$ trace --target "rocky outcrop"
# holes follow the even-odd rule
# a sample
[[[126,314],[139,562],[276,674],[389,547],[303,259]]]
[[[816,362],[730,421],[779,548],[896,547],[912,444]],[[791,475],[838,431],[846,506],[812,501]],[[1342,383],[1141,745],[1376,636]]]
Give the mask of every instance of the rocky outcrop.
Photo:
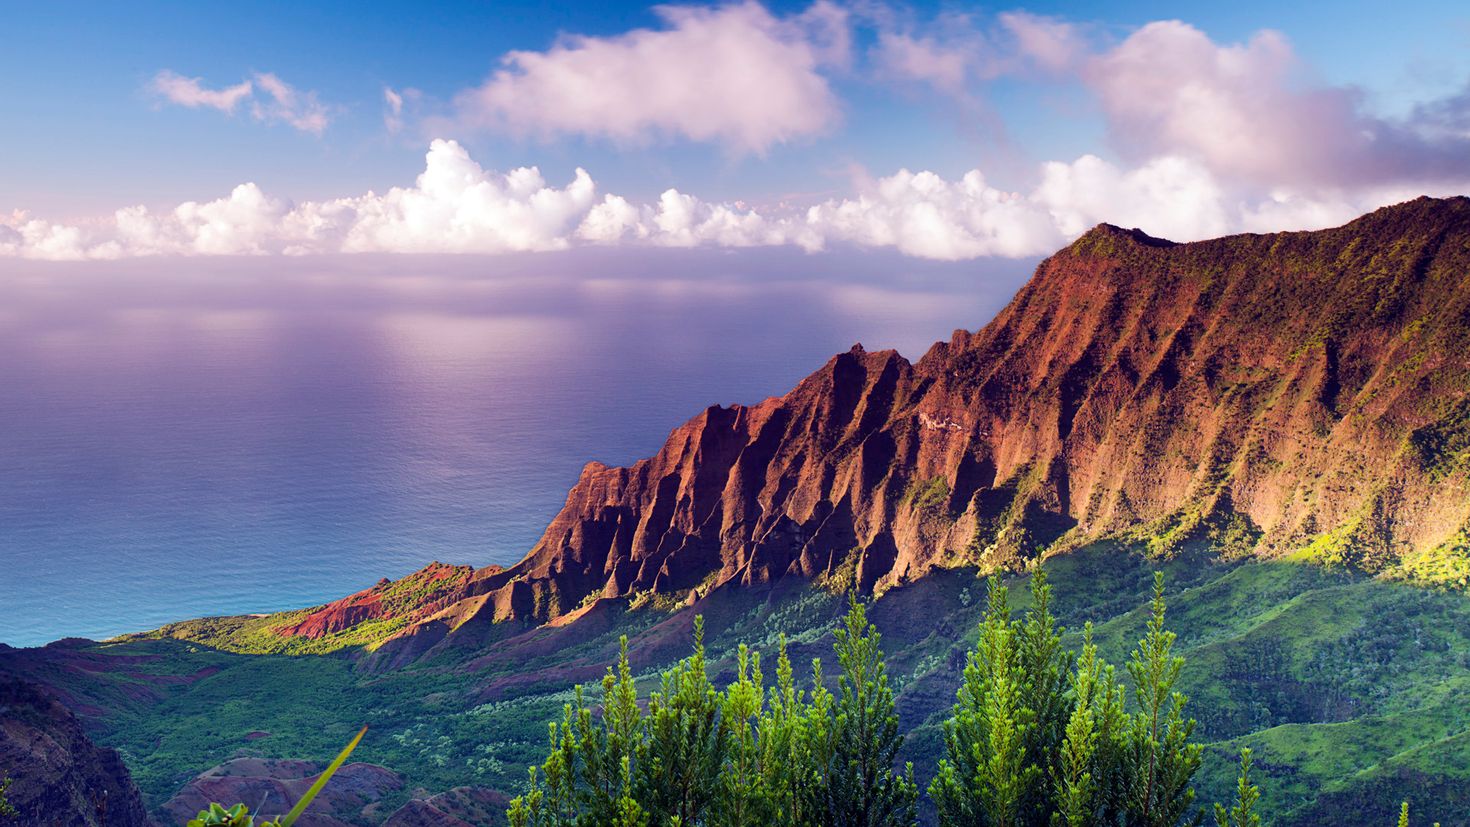
[[[92,744],[74,715],[37,685],[0,674],[0,774],[12,779],[6,797],[19,814],[5,825],[38,827],[62,824],[80,827],[148,827],[153,824],[124,764],[116,752]]]
[[[504,823],[509,797],[489,788],[459,787],[436,795],[411,799],[397,808],[385,809],[386,800],[404,787],[400,775],[379,765],[352,762],[341,767],[296,823],[302,827],[349,827],[360,824],[381,824],[386,827],[490,827]],[[273,816],[290,809],[315,780],[322,766],[309,761],[242,758],[229,761],[196,777],[162,807],[171,823],[182,824],[212,802],[247,804],[254,813]]]
[[[491,789],[471,787],[460,787],[423,799],[413,799],[394,812],[384,823],[382,827],[495,827],[506,823],[505,815],[510,801],[505,795]]]
[[[244,802],[254,813],[273,817],[290,810],[316,779],[322,767],[310,761],[243,758],[226,762],[194,778],[162,806],[171,824],[182,824],[214,801],[228,806]],[[350,763],[341,767],[325,786],[296,823],[302,827],[345,827],[366,822],[374,824],[384,816],[377,812],[380,800],[403,787],[403,781],[397,774],[383,767],[364,763]]]

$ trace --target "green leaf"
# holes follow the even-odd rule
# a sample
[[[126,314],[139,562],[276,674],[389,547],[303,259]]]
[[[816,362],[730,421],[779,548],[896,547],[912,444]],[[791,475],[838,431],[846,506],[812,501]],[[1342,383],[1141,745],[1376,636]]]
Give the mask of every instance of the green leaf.
[[[338,755],[306,793],[289,812],[279,822],[280,827],[291,827],[356,747],[366,733],[368,727],[364,726],[351,741]]]

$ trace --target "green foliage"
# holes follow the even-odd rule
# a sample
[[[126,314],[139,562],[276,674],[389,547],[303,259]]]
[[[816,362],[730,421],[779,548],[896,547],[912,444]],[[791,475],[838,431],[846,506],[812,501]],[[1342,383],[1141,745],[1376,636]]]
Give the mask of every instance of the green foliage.
[[[1216,803],[1215,808],[1215,818],[1217,827],[1261,827],[1262,819],[1255,811],[1255,805],[1259,798],[1259,788],[1250,782],[1251,750],[1246,748],[1241,751],[1240,773],[1235,804],[1227,810],[1223,805]]]
[[[1190,783],[1201,762],[1202,746],[1190,742],[1196,721],[1182,716],[1187,697],[1174,689],[1185,660],[1172,654],[1176,635],[1164,628],[1165,608],[1163,574],[1156,573],[1151,615],[1147,633],[1128,664],[1139,709],[1134,715],[1128,741],[1130,779],[1126,807],[1130,822],[1149,827],[1171,827],[1186,819],[1195,795]]]
[[[9,802],[7,796],[7,792],[13,781],[8,777],[0,778],[0,818],[10,819],[18,817],[19,813]]]
[[[207,809],[199,812],[197,816],[187,822],[187,827],[292,827],[357,746],[368,729],[365,725],[321,774],[286,815],[275,821],[265,821],[257,825],[245,805],[237,804],[228,809],[217,803],[211,803]]]
[[[942,513],[947,510],[951,489],[946,479],[942,474],[927,480],[914,479],[910,481],[902,501],[913,506],[915,510],[926,513]]]
[[[892,769],[902,741],[875,629],[867,622],[862,605],[854,600],[835,648],[843,668],[838,697],[824,688],[820,663],[814,661],[811,691],[797,689],[783,636],[779,649],[776,685],[766,691],[759,656],[742,645],[737,654],[735,679],[722,694],[709,681],[703,638],[703,619],[696,617],[694,654],[662,673],[658,690],[649,694],[647,714],[641,713],[624,638],[617,667],[602,680],[602,715],[598,717],[579,693],[550,731],[550,753],[539,769],[530,769],[526,792],[512,801],[507,817],[512,827],[589,827],[607,825],[662,827],[729,827],[849,825],[913,825],[916,791],[911,768],[902,776]]]
[[[1409,818],[1409,802],[1402,802],[1398,821],[1397,823],[1398,827],[1409,827],[1410,823]],[[1439,823],[1435,822],[1434,827],[1440,827]]]
[[[833,827],[876,827],[880,825],[914,824],[917,789],[910,764],[903,775],[896,774],[893,768],[903,741],[883,658],[878,631],[868,622],[863,604],[853,597],[843,627],[837,630],[835,648],[842,670],[832,723],[830,757],[825,766],[824,803]]]
[[[196,817],[187,822],[187,827],[255,827],[254,819],[244,804],[238,804],[228,809],[217,803],[213,803],[205,810],[200,811]],[[263,822],[259,827],[270,827],[271,822]]]
[[[1183,720],[1184,696],[1173,690],[1184,661],[1172,655],[1174,635],[1164,629],[1163,575],[1157,577],[1149,625],[1129,664],[1138,709],[1130,718],[1112,668],[1099,659],[1089,623],[1080,659],[1061,649],[1061,634],[1050,611],[1051,589],[1042,571],[1031,578],[1031,605],[1021,620],[1012,619],[1007,588],[992,577],[988,611],[981,625],[979,645],[970,657],[951,720],[945,724],[945,756],[929,789],[942,825],[992,825],[999,827],[1057,824],[1074,827],[1103,823],[1166,827],[1188,822],[1194,792],[1190,783],[1201,762],[1202,747],[1189,742],[1195,722]]]
[[[1096,660],[1122,665],[1146,630],[1155,567],[1169,576],[1169,627],[1179,633],[1174,652],[1188,659],[1178,678],[1206,748],[1195,784],[1198,803],[1235,800],[1241,748],[1253,750],[1252,782],[1260,787],[1259,811],[1278,827],[1395,822],[1399,800],[1409,795],[1420,820],[1454,823],[1470,801],[1470,599],[1463,594],[1285,563],[1226,563],[1187,552],[1154,562],[1107,544],[1048,558],[1046,571],[1063,646],[1078,653],[1077,669],[1085,662],[1089,621]],[[33,674],[103,713],[91,720],[98,743],[120,750],[150,807],[158,807],[191,778],[230,757],[328,761],[364,721],[381,735],[360,745],[353,759],[387,767],[403,777],[404,789],[386,794],[377,809],[389,813],[417,790],[440,791],[467,784],[515,793],[526,791],[526,766],[547,758],[547,726],[576,695],[568,664],[616,662],[620,635],[651,658],[635,677],[645,699],[673,658],[660,659],[663,614],[622,611],[605,628],[586,624],[558,644],[468,665],[442,659],[405,668],[364,670],[343,656],[236,655],[173,639],[131,639],[65,651],[98,663],[87,671],[46,667]],[[901,761],[914,761],[916,776],[926,788],[944,751],[943,732],[986,609],[972,570],[956,568],[895,589],[870,606],[868,616],[882,629],[888,677],[903,713]],[[723,685],[737,673],[739,640],[760,651],[769,713],[781,682],[774,655],[783,636],[789,642],[794,694],[802,699],[782,724],[791,732],[808,727],[804,709],[815,703],[809,662],[827,651],[847,601],[819,589],[788,589],[774,597],[748,590],[718,590],[707,602],[709,674]],[[1031,603],[1024,577],[1009,580],[1011,608],[1023,612]],[[778,749],[777,724],[762,720],[757,743]],[[788,773],[785,790],[811,783]],[[791,765],[762,762],[778,778]],[[819,686],[837,691],[831,668]],[[1092,776],[1099,791],[1114,783]],[[1130,680],[1122,667],[1114,684]]]

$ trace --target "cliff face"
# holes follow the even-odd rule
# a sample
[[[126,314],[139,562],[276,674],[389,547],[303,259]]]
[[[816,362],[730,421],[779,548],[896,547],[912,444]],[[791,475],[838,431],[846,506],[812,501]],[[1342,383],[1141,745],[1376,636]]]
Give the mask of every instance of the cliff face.
[[[1470,199],[1412,201],[1322,232],[1240,236],[1180,245],[1103,224],[1043,263],[1032,280],[991,324],[974,334],[960,331],[912,365],[893,351],[842,353],[787,394],[750,407],[710,408],[676,430],[656,455],[624,469],[590,463],[532,553],[512,569],[481,571],[467,588],[483,595],[473,614],[544,619],[570,612],[587,598],[652,593],[680,596],[724,582],[759,583],[785,576],[849,578],[862,589],[882,589],[947,564],[1003,565],[1094,538],[1131,537],[1161,550],[1192,540],[1211,540],[1233,552],[1278,555],[1295,552],[1375,570],[1457,566],[1456,539],[1470,519],[1466,480],[1470,446]]]
[[[71,712],[32,683],[0,675],[0,774],[12,778],[7,798],[19,813],[11,823],[20,827],[61,824],[78,826],[149,827],[152,823],[127,770],[117,753],[92,744]]]
[[[509,569],[491,568],[445,583],[432,608],[402,631],[387,657],[398,660],[440,644],[453,629],[482,645],[502,620],[541,622],[571,614],[597,598],[629,597],[677,603],[725,583],[755,584],[793,575],[879,591],[948,565],[1008,566],[1097,539],[1116,538],[1165,552],[1186,543],[1210,543],[1227,554],[1292,555],[1461,585],[1470,584],[1470,400],[1470,199],[1419,200],[1381,210],[1332,231],[1237,236],[1181,245],[1103,224],[1050,258],[996,319],[976,333],[959,331],[912,364],[892,351],[840,354],[786,395],[751,406],[708,409],[674,431],[658,453],[625,469],[588,464],[560,512],[525,559]],[[325,615],[278,628],[323,630]],[[344,605],[321,610],[341,621]]]

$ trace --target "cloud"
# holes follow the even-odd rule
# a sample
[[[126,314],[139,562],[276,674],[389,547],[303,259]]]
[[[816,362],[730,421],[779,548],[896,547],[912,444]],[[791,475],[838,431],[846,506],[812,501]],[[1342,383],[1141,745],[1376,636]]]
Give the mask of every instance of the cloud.
[[[1418,189],[1387,187],[1334,191],[1276,189],[1262,196],[1230,188],[1201,161],[1181,156],[1163,156],[1126,168],[1092,155],[1038,167],[1038,185],[1024,193],[993,187],[978,169],[951,180],[930,171],[903,171],[860,184],[852,195],[803,206],[783,204],[757,208],[741,203],[710,202],[672,188],[646,204],[613,193],[600,194],[592,177],[579,167],[565,185],[552,185],[534,166],[499,172],[482,168],[456,141],[436,140],[425,155],[425,168],[412,185],[331,200],[290,203],[246,182],[216,201],[188,202],[166,211],[130,206],[102,220],[75,225],[51,223],[19,211],[0,217],[0,255],[42,259],[90,259],[159,255],[287,255],[325,253],[497,253],[556,250],[585,245],[692,247],[796,246],[812,252],[836,245],[894,249],[908,256],[938,260],[1034,256],[1049,253],[1093,225],[1106,220],[1184,242],[1242,230],[1265,231],[1330,227],[1368,210],[1420,194]],[[1467,189],[1464,182],[1430,189],[1434,195]]]
[[[314,92],[301,92],[271,73],[257,73],[254,77],[255,86],[264,93],[264,97],[258,96],[252,104],[252,114],[258,120],[270,122],[275,121],[283,122],[299,130],[320,136],[329,124],[329,110],[319,102]]]
[[[1315,84],[1283,35],[1267,29],[1243,43],[1219,45],[1198,29],[1180,21],[1160,21],[1142,27],[1112,49],[1093,56],[1080,69],[1080,78],[1097,93],[1118,148],[1134,160],[1168,153],[1194,158],[1222,176],[1268,186],[1347,186],[1433,180],[1470,171],[1470,136],[1463,130],[1436,128],[1470,117],[1470,94],[1421,107],[1406,121],[1397,122],[1374,116],[1366,110],[1363,93],[1353,88]]]
[[[875,31],[874,44],[868,54],[875,76],[881,80],[925,83],[950,96],[970,102],[977,101],[980,87],[1001,77],[1024,74],[1063,75],[1074,72],[1079,61],[1090,54],[1088,43],[1077,25],[1057,19],[1023,12],[1005,12],[988,22],[977,21],[971,14],[943,13],[932,20],[920,22],[894,13],[891,9],[881,8],[868,12],[867,22]]]
[[[298,130],[320,136],[330,123],[331,109],[319,102],[316,92],[298,90],[272,73],[258,73],[236,85],[217,89],[206,88],[202,79],[185,77],[169,70],[163,70],[156,74],[149,86],[150,90],[169,102],[190,108],[213,108],[231,115],[240,104],[248,101],[252,117],[257,121],[284,123]]]
[[[207,107],[230,113],[243,100],[251,96],[252,84],[248,81],[219,89],[205,89],[202,78],[188,78],[168,70],[163,70],[156,74],[150,85],[152,91],[172,103],[191,108]]]
[[[1275,188],[1332,192],[1355,188],[1380,189],[1470,178],[1470,84],[1459,93],[1415,106],[1406,117],[1395,119],[1373,114],[1361,89],[1319,82],[1280,32],[1263,30],[1241,43],[1217,43],[1199,29],[1176,19],[1147,23],[1118,42],[1105,42],[1099,30],[1061,19],[1011,11],[981,23],[966,15],[944,14],[920,24],[882,8],[868,17],[877,34],[869,56],[879,79],[925,83],[967,105],[982,100],[986,84],[999,78],[1026,75],[1078,84],[1095,97],[1119,157],[1138,168],[1157,158],[1185,158],[1201,164],[1219,179],[1255,188],[1256,194]]]
[[[1060,19],[1018,11],[1001,13],[998,18],[1001,28],[1012,37],[1014,53],[1019,57],[1050,72],[1061,73],[1072,69],[1087,52],[1087,43],[1077,25]]]
[[[958,44],[943,44],[931,37],[918,37],[904,33],[881,31],[872,55],[879,72],[884,76],[906,81],[924,82],[951,94],[958,94],[964,90],[976,54],[974,50]]]
[[[502,59],[503,66],[478,87],[456,96],[457,121],[466,126],[537,136],[583,135],[632,144],[673,137],[721,144],[736,153],[762,153],[773,145],[826,133],[840,119],[839,103],[820,67],[842,63],[849,49],[845,13],[834,5],[821,1],[801,15],[778,18],[757,2],[715,7],[657,7],[664,28],[641,29],[610,37],[571,36],[544,52],[512,51]]]

